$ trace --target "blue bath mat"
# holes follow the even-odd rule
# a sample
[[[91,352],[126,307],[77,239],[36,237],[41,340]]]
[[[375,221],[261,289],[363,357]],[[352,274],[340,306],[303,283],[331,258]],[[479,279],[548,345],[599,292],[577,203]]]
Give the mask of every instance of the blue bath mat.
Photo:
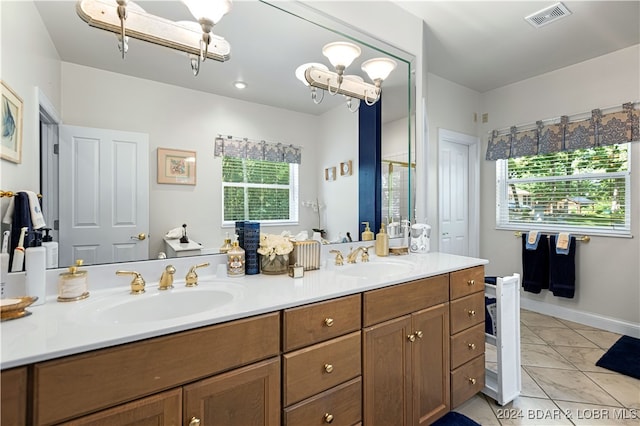
[[[640,339],[624,335],[596,362],[596,365],[640,380]]]
[[[441,418],[432,424],[432,426],[482,426],[464,415],[457,412],[451,411]]]

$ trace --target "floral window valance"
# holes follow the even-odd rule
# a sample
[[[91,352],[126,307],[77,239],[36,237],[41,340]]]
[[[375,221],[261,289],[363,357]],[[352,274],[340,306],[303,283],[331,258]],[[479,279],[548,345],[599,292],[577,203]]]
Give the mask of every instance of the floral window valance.
[[[640,142],[640,112],[634,108],[634,103],[625,103],[620,111],[608,113],[603,115],[600,109],[593,110],[589,119],[577,121],[570,121],[568,116],[562,116],[559,123],[548,124],[538,121],[534,129],[518,130],[516,126],[512,126],[508,133],[500,133],[494,129],[489,139],[486,155],[486,160],[495,160],[581,149],[627,142]]]
[[[291,145],[287,145],[279,143],[273,143],[262,141],[253,141],[246,138],[242,139],[235,138],[228,136],[227,138],[219,137],[215,138],[214,155],[217,157],[228,157],[277,162],[283,162],[293,164],[301,164],[301,148]]]

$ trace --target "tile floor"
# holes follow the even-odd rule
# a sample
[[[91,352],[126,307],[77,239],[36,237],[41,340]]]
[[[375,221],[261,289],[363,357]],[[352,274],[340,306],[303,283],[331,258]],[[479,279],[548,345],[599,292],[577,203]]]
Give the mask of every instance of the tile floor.
[[[492,399],[481,393],[454,410],[464,414],[484,426],[501,425],[640,425],[640,380],[595,366],[596,361],[622,336],[617,334],[526,310],[521,310],[521,345],[522,387],[521,396],[502,408]],[[486,360],[488,368],[495,366],[496,358],[495,348],[487,344]]]

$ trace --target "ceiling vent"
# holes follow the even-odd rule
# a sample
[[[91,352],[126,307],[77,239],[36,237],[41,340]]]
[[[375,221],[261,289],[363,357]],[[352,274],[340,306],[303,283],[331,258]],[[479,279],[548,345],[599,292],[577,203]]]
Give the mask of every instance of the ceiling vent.
[[[570,15],[571,11],[562,3],[558,2],[544,9],[525,17],[525,20],[535,27],[538,28],[565,17]]]

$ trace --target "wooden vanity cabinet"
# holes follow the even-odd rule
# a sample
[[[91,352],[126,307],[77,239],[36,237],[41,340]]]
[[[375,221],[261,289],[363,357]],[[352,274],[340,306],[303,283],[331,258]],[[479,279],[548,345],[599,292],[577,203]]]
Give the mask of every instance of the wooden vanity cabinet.
[[[450,404],[449,378],[450,370],[449,343],[449,275],[441,275],[364,293],[363,298],[365,327],[363,331],[363,390],[364,423],[368,426],[378,424],[408,425],[429,424],[448,412]]]
[[[280,316],[278,312],[262,315],[146,340],[35,364],[34,368],[33,411],[34,424],[39,425],[55,424],[99,411],[131,402],[170,389],[186,385],[226,372],[231,376],[234,371],[239,375],[245,370],[232,370],[272,357],[277,357],[280,352]],[[279,362],[275,362],[276,373],[269,381],[269,395],[275,383],[279,390]],[[237,400],[235,404],[244,404],[250,412],[256,401],[243,398]],[[238,386],[232,379],[224,380],[229,376],[221,376],[220,383]],[[263,404],[271,409],[274,405],[271,401]],[[280,413],[279,409],[274,412],[279,419]],[[279,398],[275,402],[279,408]]]
[[[451,358],[451,409],[455,408],[483,389],[485,381],[485,372],[484,351],[485,347],[484,330],[484,314],[485,310],[484,297],[484,266],[478,266],[450,273],[450,326],[451,334],[450,338]]]
[[[353,425],[362,421],[361,384],[361,296],[357,294],[327,301],[284,310],[283,315],[283,363],[282,367],[283,383],[283,424],[287,426],[301,426],[330,424],[335,425]]]
[[[27,424],[27,367],[19,367],[14,369],[4,370],[0,373],[0,424],[5,425],[12,425],[19,426]]]

